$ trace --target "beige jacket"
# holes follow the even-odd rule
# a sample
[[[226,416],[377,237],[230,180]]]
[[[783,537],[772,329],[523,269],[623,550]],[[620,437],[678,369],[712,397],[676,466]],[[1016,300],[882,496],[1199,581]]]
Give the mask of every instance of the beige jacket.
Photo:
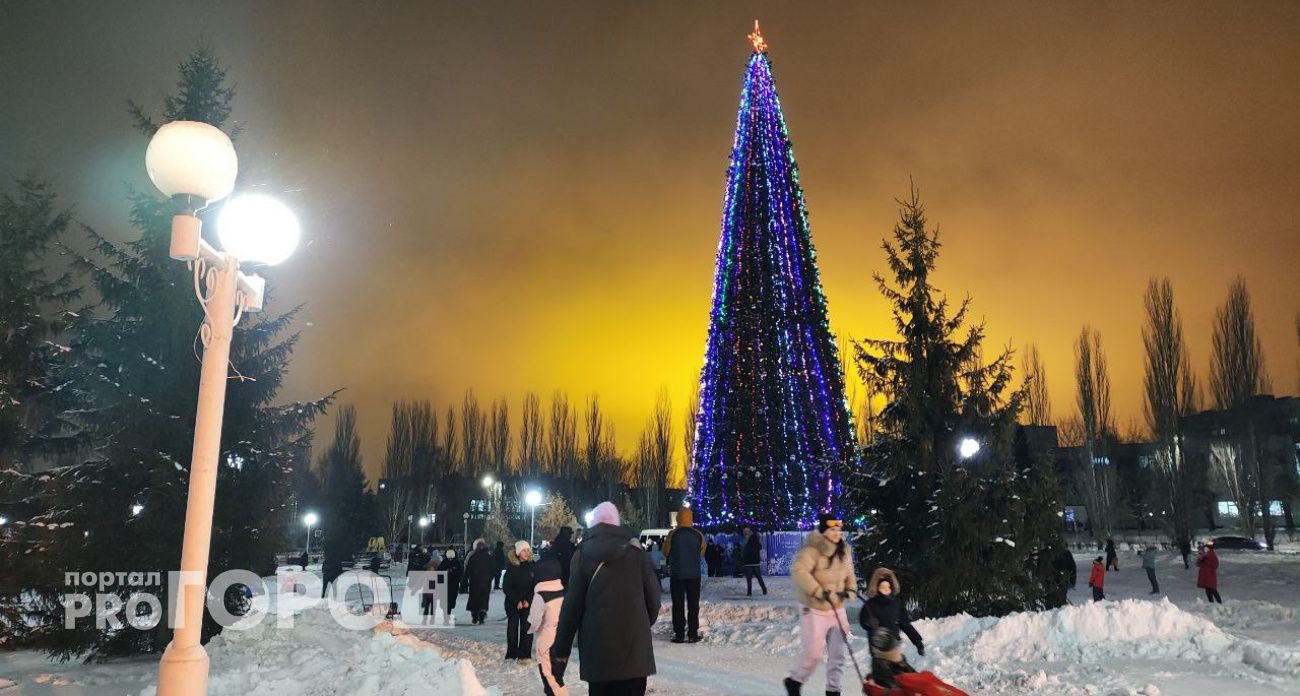
[[[846,541],[843,556],[835,557],[837,546],[821,533],[816,531],[810,533],[794,560],[791,569],[791,575],[794,581],[796,599],[803,605],[816,610],[826,611],[842,607],[847,598],[839,594],[846,592],[851,596],[856,595],[856,578],[851,550]],[[831,592],[830,602],[822,598],[824,589]]]

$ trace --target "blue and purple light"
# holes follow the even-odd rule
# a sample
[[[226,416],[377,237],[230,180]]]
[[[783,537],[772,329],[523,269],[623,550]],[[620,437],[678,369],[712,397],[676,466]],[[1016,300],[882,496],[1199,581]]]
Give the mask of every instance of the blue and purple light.
[[[756,47],[745,74],[725,197],[707,350],[701,377],[700,407],[689,487],[697,522],[705,526],[749,525],[767,529],[810,528],[820,512],[838,511],[841,486],[837,473],[857,460],[851,413],[844,399],[844,381],[835,340],[830,327],[797,168],[763,41],[751,35]]]

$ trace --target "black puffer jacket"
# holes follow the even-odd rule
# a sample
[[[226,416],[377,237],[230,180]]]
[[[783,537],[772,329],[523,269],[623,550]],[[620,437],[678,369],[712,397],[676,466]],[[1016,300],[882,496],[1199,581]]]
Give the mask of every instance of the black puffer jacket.
[[[660,606],[659,585],[647,554],[635,541],[635,535],[623,527],[606,524],[598,524],[591,528],[573,556],[571,582],[567,590],[551,655],[568,658],[576,635],[580,654],[580,678],[588,683],[636,679],[655,674],[656,670],[651,635],[651,626],[658,617]]]
[[[888,642],[896,641],[900,631],[908,636],[909,640],[919,649],[923,650],[923,639],[912,625],[905,604],[898,598],[899,584],[894,573],[886,568],[878,568],[873,572],[868,588],[868,600],[864,603],[859,616],[860,625],[868,632],[872,640],[872,645],[882,647],[886,650],[893,648]],[[889,580],[894,594],[885,595],[878,593],[878,587],[881,580]],[[876,633],[883,629],[891,635],[889,641],[877,640]]]
[[[502,586],[504,594],[504,605],[507,612],[517,608],[519,602],[531,602],[536,584],[535,570],[536,566],[533,560],[521,561],[513,549],[506,552],[507,565]]]

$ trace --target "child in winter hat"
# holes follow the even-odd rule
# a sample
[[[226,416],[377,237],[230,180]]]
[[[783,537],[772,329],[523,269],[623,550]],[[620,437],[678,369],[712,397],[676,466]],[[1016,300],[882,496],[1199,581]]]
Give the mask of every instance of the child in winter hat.
[[[549,655],[550,649],[553,644],[564,599],[564,587],[560,577],[561,567],[557,559],[547,558],[537,564],[535,571],[536,584],[529,612],[529,632],[535,636],[534,645],[535,655],[546,696],[568,696],[569,692],[562,678],[552,673]]]

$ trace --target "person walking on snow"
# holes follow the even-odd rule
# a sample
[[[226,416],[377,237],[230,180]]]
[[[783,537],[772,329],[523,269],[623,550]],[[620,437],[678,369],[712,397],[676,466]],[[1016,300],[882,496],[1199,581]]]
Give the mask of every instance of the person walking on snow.
[[[464,575],[469,597],[466,607],[471,614],[473,624],[484,624],[488,610],[492,579],[495,572],[495,564],[483,538],[475,539],[473,550],[465,562]]]
[[[893,571],[882,566],[874,571],[867,587],[868,598],[860,612],[859,623],[868,633],[872,657],[871,677],[878,686],[887,689],[895,688],[895,675],[915,672],[901,652],[900,631],[906,635],[923,657],[925,653],[922,637],[911,624],[905,605],[896,595],[901,588]]]
[[[456,606],[457,598],[462,577],[463,568],[454,548],[448,548],[441,561],[430,558],[429,565],[437,564],[435,570],[447,572],[445,583],[448,604],[444,611],[444,624],[449,624],[452,620],[454,610]]]
[[[645,696],[648,676],[656,673],[651,627],[657,619],[660,608],[660,593],[648,556],[637,543],[633,532],[621,526],[618,510],[611,502],[604,501],[592,511],[593,524],[574,553],[570,580],[550,656],[552,673],[558,681],[563,679],[575,638],[581,651],[580,678],[587,682],[589,696]]]
[[[800,605],[800,630],[801,654],[783,683],[789,696],[800,696],[802,685],[811,677],[825,652],[826,656],[826,693],[830,696],[839,696],[842,676],[849,649],[845,639],[850,629],[843,602],[848,596],[855,595],[857,582],[853,567],[852,554],[844,538],[843,523],[837,516],[824,514],[819,517],[817,530],[809,534],[805,542],[792,563],[791,574],[795,587],[795,596]]]
[[[565,591],[560,575],[561,567],[556,558],[547,558],[536,564],[535,571],[537,582],[528,612],[529,632],[534,638],[534,648],[545,696],[568,696],[569,692],[563,681],[552,673],[549,653],[554,641],[563,604]]]
[[[572,541],[573,529],[567,526],[561,526],[558,531],[556,537],[543,556],[556,559],[561,569],[561,579],[567,583],[571,566],[571,561],[575,548]]]
[[[493,579],[493,589],[497,590],[501,589],[502,575],[507,568],[506,552],[504,548],[504,541],[498,540],[490,553],[494,564],[495,572]]]
[[[1106,561],[1105,568],[1107,571],[1111,570],[1113,565],[1114,571],[1118,571],[1118,558],[1116,548],[1112,538],[1107,538],[1105,546]]]
[[[1105,571],[1102,557],[1097,557],[1094,561],[1089,579],[1088,586],[1092,588],[1093,600],[1098,602],[1105,599],[1104,593]]]
[[[1191,547],[1190,540],[1185,539],[1179,543],[1180,554],[1181,554],[1185,569],[1190,569],[1189,560],[1191,553]]]
[[[762,573],[762,550],[761,543],[758,537],[750,527],[745,527],[743,531],[744,543],[742,554],[747,590],[747,596],[752,596],[753,579],[757,579],[763,595],[767,595],[767,590]]]
[[[1149,594],[1157,594],[1160,592],[1158,582],[1156,578],[1156,563],[1157,547],[1153,544],[1148,546],[1144,552],[1140,552],[1143,558],[1142,566],[1146,573],[1152,588]]]
[[[504,606],[507,619],[507,651],[504,659],[526,661],[531,657],[531,638],[527,628],[529,608],[534,593],[535,579],[535,565],[531,547],[526,540],[518,540],[507,554],[507,567],[503,583],[504,595]]]
[[[1198,569],[1198,580],[1197,587],[1205,590],[1207,602],[1223,604],[1217,588],[1217,572],[1219,565],[1219,561],[1211,543],[1207,543],[1203,547],[1196,561]]]
[[[659,581],[661,593],[663,591],[662,580],[665,575],[666,558],[659,546],[652,541],[648,541],[646,550],[656,574],[656,579]]]
[[[663,551],[668,563],[672,601],[673,643],[698,642],[700,638],[698,629],[699,617],[699,601],[701,581],[700,565],[706,546],[706,539],[702,533],[693,528],[693,514],[691,508],[683,506],[677,514],[677,526],[663,539]]]

